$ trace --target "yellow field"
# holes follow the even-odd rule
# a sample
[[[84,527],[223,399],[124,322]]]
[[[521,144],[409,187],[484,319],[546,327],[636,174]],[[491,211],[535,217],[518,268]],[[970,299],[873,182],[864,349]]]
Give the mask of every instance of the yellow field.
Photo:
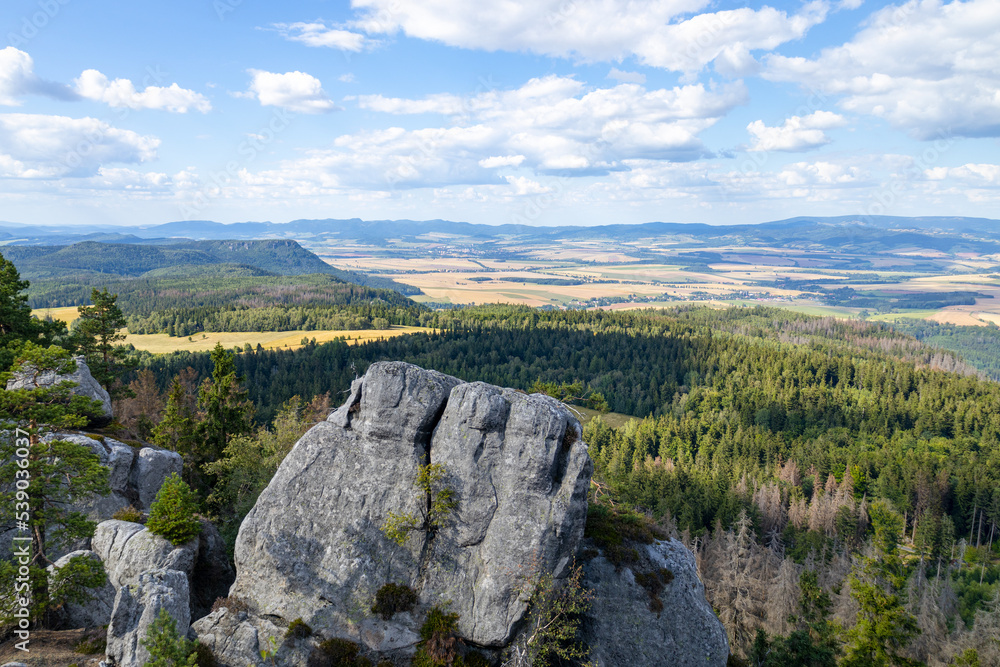
[[[346,338],[349,344],[422,332],[433,332],[431,328],[394,326],[389,330],[336,330],[314,331],[252,332],[208,332],[195,334],[190,337],[171,337],[165,334],[128,335],[125,342],[133,345],[138,349],[156,353],[167,353],[177,351],[199,352],[213,349],[218,342],[227,348],[242,347],[248,343],[255,348],[259,344],[266,349],[296,349],[300,347],[302,338],[316,339],[318,343],[330,341],[340,338]]]
[[[69,324],[79,318],[78,308],[75,305],[70,307],[46,308],[36,309],[32,310],[32,314],[39,319],[43,319],[50,318],[54,320],[61,320]]]

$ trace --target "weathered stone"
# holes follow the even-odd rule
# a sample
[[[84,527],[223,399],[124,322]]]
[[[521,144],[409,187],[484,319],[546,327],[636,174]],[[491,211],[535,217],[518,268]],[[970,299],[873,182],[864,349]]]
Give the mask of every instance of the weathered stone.
[[[103,626],[109,623],[116,595],[116,590],[106,579],[102,586],[86,591],[90,597],[86,602],[80,603],[69,602],[58,611],[60,625],[66,628],[91,628]],[[77,557],[90,558],[100,561],[99,556],[92,551],[80,550],[67,554],[48,567],[50,581],[56,571],[64,567],[73,559]]]
[[[149,661],[149,653],[141,643],[147,636],[148,628],[163,609],[175,620],[179,637],[187,636],[190,624],[189,592],[187,575],[183,572],[166,569],[157,569],[141,573],[136,584],[123,586],[118,591],[108,629],[106,653],[109,665],[116,667],[141,667]]]
[[[726,665],[729,651],[725,630],[705,598],[704,587],[697,575],[694,555],[675,539],[637,546],[640,552],[640,563],[632,568],[623,567],[619,570],[601,555],[592,559],[584,565],[583,586],[593,592],[592,604],[583,616],[582,637],[591,650],[590,660],[600,666],[625,665],[632,667],[649,667],[664,665],[682,667]],[[651,610],[651,592],[636,582],[636,573],[654,575],[662,569],[669,570],[673,578],[656,594],[664,609],[658,613]]]
[[[78,384],[70,390],[73,394],[87,397],[101,402],[103,414],[99,422],[104,423],[109,423],[113,417],[111,400],[108,393],[93,376],[83,356],[75,356],[76,368],[71,374],[58,374],[53,371],[36,372],[35,367],[27,366],[22,370],[14,372],[6,385],[6,390],[30,389],[50,387],[65,381],[70,381]]]
[[[277,665],[305,665],[310,647],[301,643],[284,642],[285,629],[266,618],[261,618],[243,611],[233,611],[223,608],[209,614],[195,622],[192,627],[199,641],[207,646],[215,656],[219,667],[267,667],[270,663],[264,661],[260,654],[261,650],[278,651],[274,658]]]
[[[141,524],[115,520],[101,522],[96,528],[91,547],[104,563],[111,585],[118,588],[136,583],[143,572],[156,569],[167,569],[183,572],[187,577],[191,574],[197,558],[199,543],[197,538],[177,547],[164,538],[153,534]]]
[[[151,447],[144,447],[140,451],[131,471],[130,483],[136,492],[140,510],[148,511],[165,479],[172,473],[181,474],[183,467],[183,459],[178,453]]]
[[[579,424],[566,407],[551,398],[506,390],[480,383],[465,384],[451,377],[399,362],[373,364],[364,377],[353,384],[350,399],[325,422],[314,427],[297,443],[242,524],[236,546],[237,578],[230,593],[250,601],[260,614],[305,621],[316,628],[336,628],[330,634],[344,634],[370,645],[385,646],[386,637],[411,637],[418,622],[393,620],[399,627],[377,628],[366,620],[373,595],[385,582],[403,582],[417,590],[423,608],[449,600],[460,617],[459,633],[476,644],[498,646],[507,642],[526,608],[521,594],[526,571],[564,573],[582,536],[592,464],[580,436]],[[402,548],[386,538],[381,528],[390,513],[413,515],[419,524],[428,499],[414,484],[419,467],[427,462],[442,464],[459,503],[455,513],[436,531],[413,530]]]

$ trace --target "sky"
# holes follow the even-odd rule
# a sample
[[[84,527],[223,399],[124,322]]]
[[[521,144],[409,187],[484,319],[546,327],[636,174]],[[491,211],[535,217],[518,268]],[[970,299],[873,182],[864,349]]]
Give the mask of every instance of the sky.
[[[383,0],[259,2],[248,0],[107,1],[103,0],[5,0],[0,21],[0,221],[28,224],[156,224],[175,220],[284,221],[302,218],[445,219],[491,224],[601,224],[655,221],[749,223],[805,215],[960,215],[1000,218],[1000,0],[881,2],[869,0],[748,1],[712,0]]]

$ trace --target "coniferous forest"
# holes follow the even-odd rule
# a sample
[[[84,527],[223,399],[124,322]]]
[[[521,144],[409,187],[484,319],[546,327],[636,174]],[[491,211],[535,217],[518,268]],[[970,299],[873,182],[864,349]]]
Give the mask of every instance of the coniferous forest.
[[[150,441],[182,453],[186,479],[231,545],[239,524],[299,436],[343,401],[350,382],[378,360],[403,360],[463,378],[547,393],[632,418],[616,429],[601,415],[589,420],[583,432],[595,465],[588,533],[603,536],[606,526],[647,525],[683,541],[695,554],[708,597],[728,631],[735,665],[997,665],[1000,621],[1000,386],[958,357],[882,325],[811,317],[771,308],[714,309],[694,307],[640,311],[546,311],[514,306],[487,306],[434,312],[415,305],[382,311],[386,316],[411,317],[436,331],[354,344],[338,341],[290,350],[239,349],[151,356],[115,344],[115,330],[126,320],[113,295],[93,290],[84,325],[69,333],[57,323],[21,324],[31,342],[14,330],[5,334],[5,366],[39,346],[84,353],[116,397],[116,437]],[[26,284],[14,272],[6,293],[21,299],[15,310],[23,320]],[[627,564],[631,548],[621,538],[608,552]]]

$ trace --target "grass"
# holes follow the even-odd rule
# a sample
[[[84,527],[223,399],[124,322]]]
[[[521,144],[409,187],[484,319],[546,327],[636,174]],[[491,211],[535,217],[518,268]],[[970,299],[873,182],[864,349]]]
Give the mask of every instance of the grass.
[[[62,320],[68,325],[79,318],[78,307],[74,306],[69,307],[47,308],[41,308],[32,310],[32,314],[39,319],[43,319],[50,318],[54,320]]]
[[[625,425],[629,421],[635,419],[631,416],[615,412],[601,413],[596,410],[579,406],[569,406],[570,410],[575,413],[582,427],[587,425],[595,416],[600,415],[605,423],[612,428],[619,428]]]
[[[166,353],[178,351],[205,351],[213,349],[218,342],[227,348],[242,347],[248,343],[255,348],[259,344],[266,349],[296,349],[302,346],[301,342],[303,338],[314,339],[319,343],[345,338],[349,344],[422,332],[432,332],[433,328],[395,326],[388,330],[333,330],[311,331],[255,332],[212,332],[198,333],[188,337],[171,337],[165,334],[128,334],[125,342],[133,345],[138,349],[156,353]]]

